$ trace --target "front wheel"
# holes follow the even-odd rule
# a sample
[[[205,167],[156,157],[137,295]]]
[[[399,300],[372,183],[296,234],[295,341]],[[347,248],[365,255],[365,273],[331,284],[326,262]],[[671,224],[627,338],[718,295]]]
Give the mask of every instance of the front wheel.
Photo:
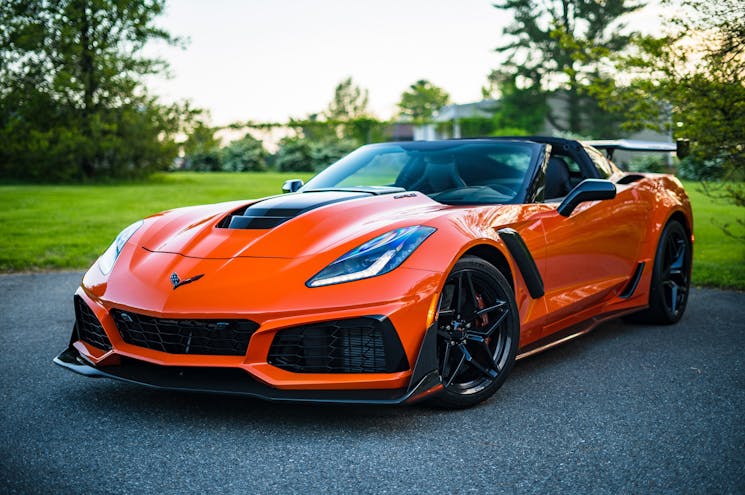
[[[633,322],[659,324],[673,324],[680,320],[686,307],[690,286],[690,279],[692,260],[692,247],[690,236],[680,222],[673,220],[666,225],[661,235],[655,256],[649,298],[649,308],[627,318]]]
[[[467,256],[457,262],[446,281],[439,301],[437,319],[437,349],[440,374],[445,389],[431,401],[434,405],[447,408],[465,408],[486,400],[501,386],[512,368],[516,357],[519,340],[519,317],[512,288],[503,275],[492,265],[480,258]]]

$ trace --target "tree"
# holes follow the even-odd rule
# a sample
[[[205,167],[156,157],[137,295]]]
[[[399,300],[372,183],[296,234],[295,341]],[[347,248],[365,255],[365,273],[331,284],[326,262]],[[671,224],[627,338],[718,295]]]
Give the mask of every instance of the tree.
[[[182,147],[184,155],[184,168],[188,170],[199,171],[218,171],[222,169],[222,156],[220,152],[220,140],[215,137],[216,129],[210,126],[206,122],[208,115],[202,115],[197,118],[189,132],[188,136]]]
[[[408,90],[404,91],[398,104],[400,111],[400,115],[411,118],[416,123],[424,123],[431,120],[434,113],[449,103],[449,96],[446,91],[426,80],[420,80],[409,86]]]
[[[599,113],[586,88],[601,76],[601,69],[609,54],[625,49],[629,41],[629,34],[623,34],[626,26],[619,20],[625,15],[641,8],[643,3],[630,3],[626,0],[607,0],[602,2],[591,0],[504,0],[494,6],[499,9],[509,11],[514,15],[514,22],[504,29],[503,33],[509,40],[496,50],[507,53],[508,57],[502,69],[502,79],[513,79],[516,88],[547,96],[550,92],[564,103],[559,111],[565,118],[549,108],[546,116],[553,126],[560,130],[578,134],[598,133],[598,126],[606,126],[602,133],[612,132],[613,117]]]
[[[168,33],[154,26],[153,19],[163,12],[165,0],[60,0],[52,2],[41,0],[5,0],[0,6],[0,158],[0,175],[45,180],[141,175],[169,166],[177,153],[175,139],[185,116],[191,116],[190,109],[184,105],[163,105],[147,94],[142,84],[142,76],[161,73],[167,67],[163,61],[142,56],[142,49],[150,40],[177,43]]]
[[[488,77],[488,85],[482,89],[483,96],[497,99],[498,103],[494,113],[493,119],[497,134],[501,135],[505,133],[509,135],[532,134],[540,133],[543,129],[548,111],[548,106],[545,93],[539,88],[533,87],[522,88],[517,85],[517,76],[496,70],[490,73]]]
[[[345,121],[357,118],[368,116],[368,91],[355,84],[350,76],[340,82],[336,87],[334,92],[334,96],[325,113],[326,117],[332,121]]]
[[[720,186],[711,192],[716,196],[724,197],[738,206],[745,207],[745,86],[745,4],[740,0],[719,0],[715,2],[702,2],[691,0],[667,0],[667,4],[677,13],[666,22],[664,36],[636,36],[632,52],[616,57],[614,70],[626,74],[626,83],[611,82],[597,86],[593,89],[607,109],[624,111],[627,127],[634,129],[645,127],[675,132],[676,136],[691,139],[691,157],[680,165],[691,176],[702,179],[724,179]]]

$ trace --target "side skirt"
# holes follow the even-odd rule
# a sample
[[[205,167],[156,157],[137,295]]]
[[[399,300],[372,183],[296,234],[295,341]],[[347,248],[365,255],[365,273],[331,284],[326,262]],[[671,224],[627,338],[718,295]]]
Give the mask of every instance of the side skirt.
[[[618,310],[599,315],[555,333],[530,344],[519,350],[516,360],[518,360],[529,357],[574,339],[588,333],[604,322],[636,312],[644,308],[639,306],[638,308]]]

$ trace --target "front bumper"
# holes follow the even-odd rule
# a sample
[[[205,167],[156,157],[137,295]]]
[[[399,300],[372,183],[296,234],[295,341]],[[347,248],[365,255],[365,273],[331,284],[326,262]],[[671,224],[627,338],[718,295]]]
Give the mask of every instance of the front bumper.
[[[118,365],[98,366],[87,360],[72,344],[52,360],[57,365],[79,374],[90,377],[105,377],[146,386],[151,388],[189,392],[223,394],[245,396],[271,401],[390,405],[401,404],[411,404],[425,399],[442,390],[443,386],[437,370],[424,371],[434,363],[434,329],[430,330],[423,344],[429,346],[415,366],[410,384],[407,388],[393,389],[342,390],[293,390],[272,388],[253,379],[250,374],[238,368],[223,368],[183,366],[162,366],[124,357]]]

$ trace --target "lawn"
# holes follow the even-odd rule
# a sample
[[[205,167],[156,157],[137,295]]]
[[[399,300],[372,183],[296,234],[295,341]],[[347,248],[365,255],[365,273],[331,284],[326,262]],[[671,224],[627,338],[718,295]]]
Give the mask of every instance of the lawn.
[[[174,207],[266,196],[279,193],[282,182],[298,175],[271,173],[216,173],[210,174],[177,173],[157,175],[148,182],[90,186],[3,185],[0,189],[0,272],[85,268],[102,252],[121,229],[130,223],[151,213]],[[740,212],[734,207],[711,199],[700,193],[697,183],[687,183],[686,187],[693,202],[696,241],[693,279],[695,284],[745,290],[745,243],[723,235],[719,225],[733,222]]]
[[[155,176],[147,182],[106,185],[22,185],[0,186],[0,272],[18,271],[86,268],[107,247],[122,228],[143,217],[167,209],[185,206],[267,196],[281,193],[281,186],[285,179],[299,177],[306,180],[309,174],[242,173],[164,173]]]

